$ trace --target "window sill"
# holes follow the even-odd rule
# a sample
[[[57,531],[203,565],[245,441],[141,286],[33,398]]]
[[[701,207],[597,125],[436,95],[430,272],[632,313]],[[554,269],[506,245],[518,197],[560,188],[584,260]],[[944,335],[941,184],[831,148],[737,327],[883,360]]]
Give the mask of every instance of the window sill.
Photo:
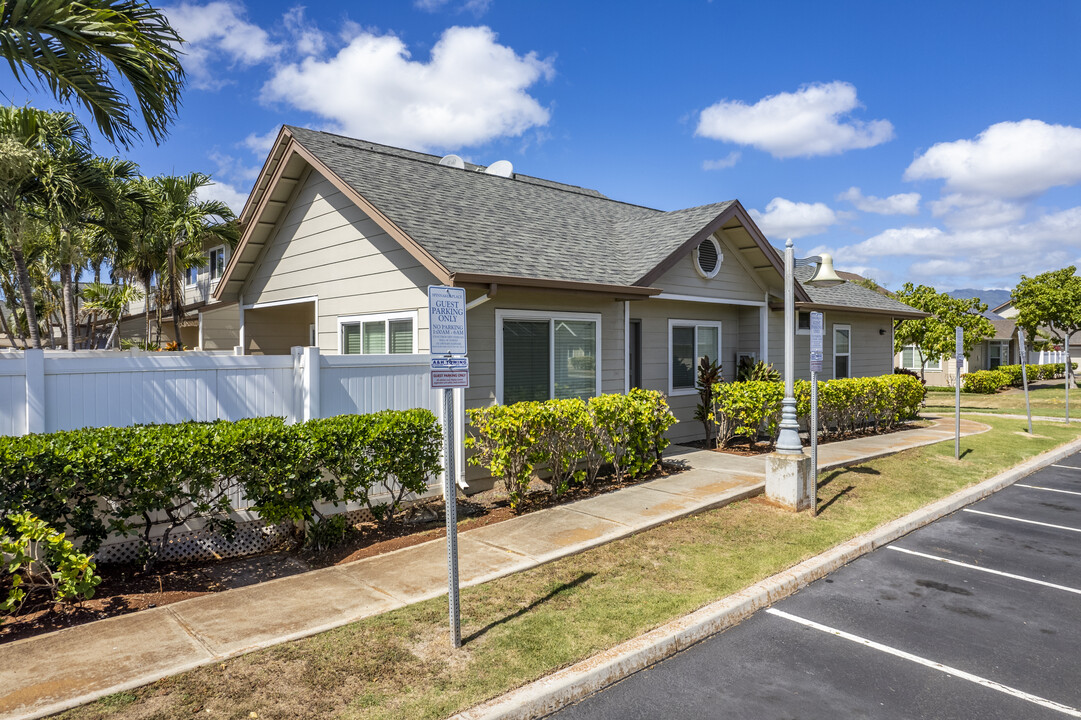
[[[675,396],[681,396],[698,395],[698,388],[679,388],[677,389],[673,389],[669,395],[674,397]]]

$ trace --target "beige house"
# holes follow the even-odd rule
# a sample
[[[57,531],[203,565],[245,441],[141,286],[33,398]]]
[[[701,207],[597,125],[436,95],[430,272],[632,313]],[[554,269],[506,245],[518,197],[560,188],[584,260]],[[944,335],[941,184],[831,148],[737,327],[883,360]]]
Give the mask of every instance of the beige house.
[[[664,391],[681,422],[672,431],[674,439],[697,437],[695,366],[700,357],[721,358],[725,377],[732,380],[740,358],[768,361],[781,369],[783,358],[783,261],[737,200],[668,212],[611,200],[597,191],[514,173],[505,161],[486,167],[300,128],[286,127],[280,133],[241,215],[245,233],[199,316],[200,346],[207,350],[241,346],[246,353],[287,353],[292,346],[314,344],[325,354],[426,353],[428,346],[427,286],[450,285],[466,288],[471,387],[465,392],[466,406],[625,391],[636,386]],[[809,310],[820,309],[825,315],[825,377],[878,375],[893,372],[892,321],[924,314],[852,282],[824,290],[796,285],[801,320],[796,349],[798,376],[808,377]]]
[[[1020,352],[1017,339],[1015,320],[1004,317],[987,316],[995,328],[995,334],[992,338],[979,342],[962,362],[961,374],[982,370],[992,370],[1000,366],[1020,363]],[[955,358],[949,356],[944,358],[924,360],[922,365],[924,378],[928,386],[955,386],[957,372]],[[895,357],[896,367],[921,372],[921,356],[916,346],[910,345],[903,348]]]

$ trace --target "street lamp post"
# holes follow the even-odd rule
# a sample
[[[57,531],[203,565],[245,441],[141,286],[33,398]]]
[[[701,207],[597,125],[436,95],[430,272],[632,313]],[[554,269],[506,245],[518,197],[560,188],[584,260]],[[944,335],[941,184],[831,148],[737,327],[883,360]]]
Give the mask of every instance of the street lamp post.
[[[767,461],[766,493],[773,501],[795,510],[802,510],[814,506],[814,488],[810,486],[812,475],[800,440],[794,393],[795,341],[794,268],[816,266],[816,273],[804,284],[820,287],[828,287],[845,282],[834,271],[832,257],[828,254],[796,259],[793,244],[790,238],[786,243],[784,287],[785,302],[784,319],[784,396],[776,450]]]

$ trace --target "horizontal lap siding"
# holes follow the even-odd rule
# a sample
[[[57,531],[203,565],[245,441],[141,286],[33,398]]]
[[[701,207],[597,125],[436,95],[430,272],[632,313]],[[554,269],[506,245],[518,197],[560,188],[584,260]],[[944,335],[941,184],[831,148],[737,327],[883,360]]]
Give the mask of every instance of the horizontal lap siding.
[[[723,260],[716,276],[708,279],[701,276],[695,268],[693,250],[677,261],[675,265],[651,284],[667,293],[724,299],[760,302],[764,299],[764,289],[752,279],[747,270],[737,258],[739,251],[721,236],[720,241],[723,256]]]
[[[429,346],[426,289],[429,284],[436,284],[435,277],[318,172],[312,172],[299,191],[261,257],[243,292],[244,303],[254,304],[318,296],[317,343],[322,353],[338,353],[338,317],[402,311],[417,311],[418,352],[425,352]]]
[[[231,350],[239,344],[239,310],[236,303],[228,306],[204,311],[199,315],[202,326],[203,343],[202,350]]]
[[[536,291],[499,288],[497,296],[467,313],[468,344],[470,363],[470,387],[466,391],[466,408],[482,407],[492,404],[496,401],[496,363],[495,358],[496,310],[527,310],[549,312],[601,313],[601,390],[605,393],[621,393],[624,389],[624,327],[623,302],[605,298],[555,291]],[[483,293],[471,292],[467,299],[472,300]]]
[[[733,357],[743,335],[740,322],[742,307],[707,303],[696,303],[660,300],[648,300],[631,303],[631,319],[642,319],[642,380],[644,388],[668,393],[670,366],[668,338],[669,319],[682,320],[717,321],[722,322],[721,345],[723,377],[730,382],[735,376]],[[676,442],[700,438],[703,432],[701,424],[693,419],[699,398],[697,394],[672,396],[668,398],[669,405],[679,421],[667,434]]]
[[[851,355],[850,366],[854,377],[878,376],[893,373],[892,320],[889,316],[827,311],[823,313],[824,334],[823,341],[823,372],[820,379],[829,379],[833,377],[833,325],[849,325],[851,329]],[[770,360],[779,372],[784,372],[784,312],[773,310],[770,314]],[[810,379],[809,352],[809,334],[796,334],[794,374],[796,378]]]

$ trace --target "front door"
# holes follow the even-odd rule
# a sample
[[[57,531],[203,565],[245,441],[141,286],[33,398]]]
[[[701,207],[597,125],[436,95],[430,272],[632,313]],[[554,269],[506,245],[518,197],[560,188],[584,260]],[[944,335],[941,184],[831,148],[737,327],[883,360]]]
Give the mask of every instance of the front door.
[[[628,353],[628,364],[629,386],[632,388],[641,388],[641,320],[635,319],[630,319],[629,324]]]

